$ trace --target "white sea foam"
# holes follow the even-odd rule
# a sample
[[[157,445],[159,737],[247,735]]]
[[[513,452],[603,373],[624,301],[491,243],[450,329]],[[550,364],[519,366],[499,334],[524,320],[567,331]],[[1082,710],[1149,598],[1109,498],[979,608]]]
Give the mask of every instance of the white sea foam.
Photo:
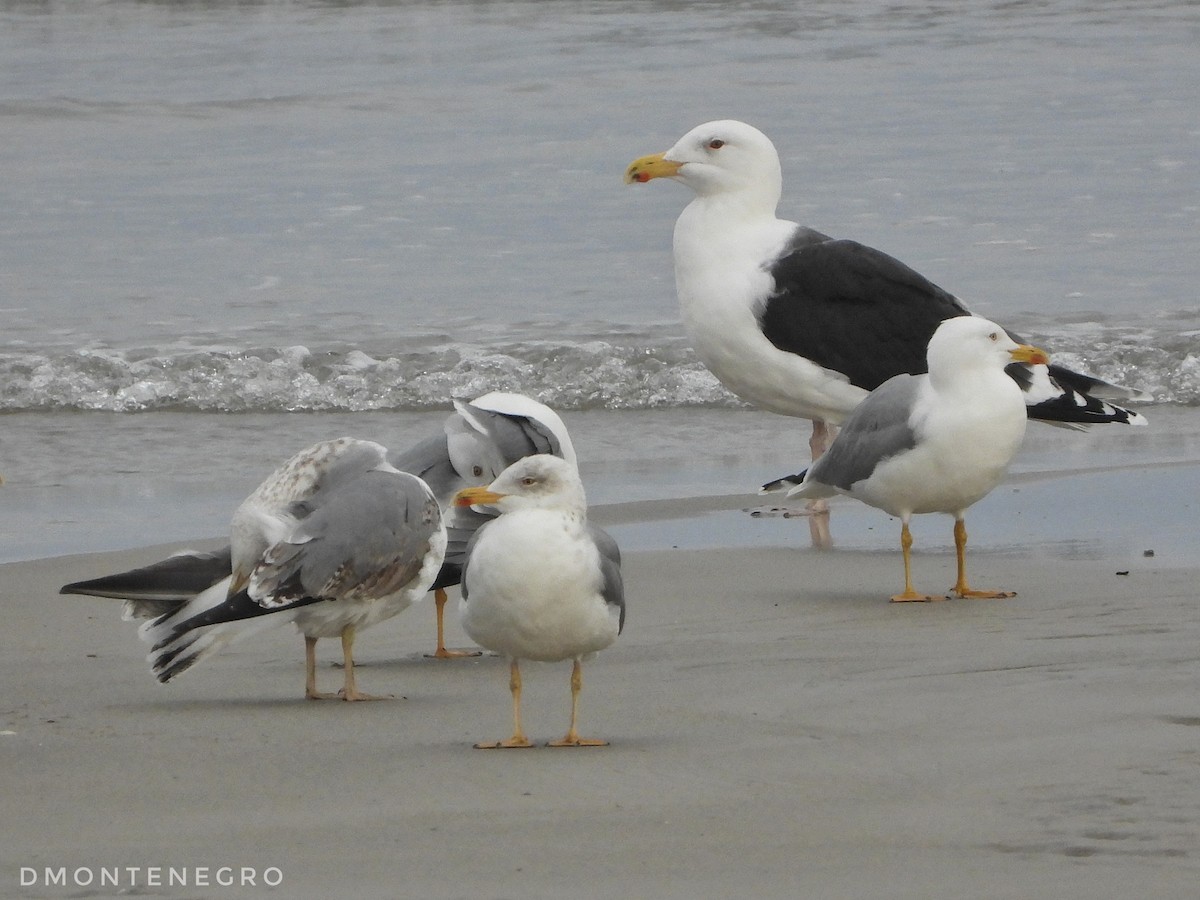
[[[441,336],[407,342],[404,348],[333,346],[250,347],[12,351],[0,354],[0,411],[81,410],[128,412],[167,410],[223,412],[423,410],[444,408],[449,397],[471,396],[493,389],[519,390],[563,410],[692,407],[736,407],[742,405],[696,360],[683,336],[631,331],[607,339],[585,335],[576,340],[553,337],[567,328],[526,329],[494,344],[446,342]],[[1147,392],[1161,403],[1200,404],[1200,358],[1196,332],[1172,322],[1132,331],[1110,326],[1041,322],[1021,332],[1045,347],[1059,364]]]

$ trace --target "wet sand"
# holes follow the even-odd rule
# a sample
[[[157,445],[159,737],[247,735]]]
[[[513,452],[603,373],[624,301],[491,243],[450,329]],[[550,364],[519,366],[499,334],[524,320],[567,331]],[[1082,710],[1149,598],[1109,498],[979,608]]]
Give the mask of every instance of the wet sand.
[[[424,658],[434,639],[429,601],[362,635],[356,647],[364,690],[396,693],[394,701],[354,704],[303,701],[302,640],[288,627],[251,637],[165,687],[154,682],[143,663],[144,649],[112,600],[57,596],[60,584],[158,559],[163,548],[3,565],[0,663],[5,691],[0,740],[3,818],[7,824],[0,893],[6,896],[258,896],[262,888],[166,887],[167,867],[245,867],[283,879],[276,896],[446,897],[713,897],[998,898],[1193,897],[1200,875],[1200,614],[1195,600],[1200,566],[1078,548],[1042,553],[1045,538],[1071,531],[1071,510],[1051,505],[1024,539],[971,555],[973,583],[1019,590],[1014,600],[889,605],[902,571],[887,517],[874,513],[880,548],[813,551],[798,539],[789,546],[732,547],[727,522],[748,520],[737,498],[699,498],[596,508],[594,517],[615,528],[708,529],[710,541],[644,552],[625,540],[629,619],[622,639],[585,666],[580,730],[612,741],[607,749],[478,751],[471,742],[507,736],[511,724],[506,662],[494,656],[445,663]],[[555,739],[567,728],[569,665],[526,665],[525,725],[535,739]],[[915,576],[921,590],[952,583],[953,553],[918,545]],[[46,885],[46,866],[94,873],[91,888]],[[974,534],[997,529],[1005,504],[987,499],[972,522]],[[104,867],[143,866],[136,882],[99,888]],[[331,688],[341,681],[333,646],[323,647],[320,676]],[[1198,485],[1195,466],[1174,471],[1184,507]],[[852,507],[840,507],[833,528],[853,532]],[[1126,486],[1154,473],[1133,469],[1119,476]],[[145,886],[154,865],[163,887]]]

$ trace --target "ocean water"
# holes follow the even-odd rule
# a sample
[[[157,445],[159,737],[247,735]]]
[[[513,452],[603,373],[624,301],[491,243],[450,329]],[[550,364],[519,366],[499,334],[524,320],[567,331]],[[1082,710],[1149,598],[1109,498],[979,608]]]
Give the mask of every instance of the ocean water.
[[[757,124],[777,142],[785,167],[784,216],[881,247],[1051,351],[1059,361],[1153,393],[1178,440],[1150,444],[1149,458],[1104,433],[1053,448],[1102,447],[1124,461],[1189,457],[1192,409],[1200,402],[1200,7],[1188,2],[1102,3],[647,2],[540,0],[493,2],[42,2],[0,1],[0,474],[0,560],[220,534],[233,506],[275,464],[310,441],[345,433],[403,443],[436,429],[452,398],[502,389],[525,391],[564,411],[606,502],[700,491],[731,494],[794,468],[804,449],[801,425],[748,411],[694,360],[677,318],[670,258],[670,228],[688,196],[675,184],[624,187],[620,176],[632,157],[666,148],[697,122],[731,116]]]

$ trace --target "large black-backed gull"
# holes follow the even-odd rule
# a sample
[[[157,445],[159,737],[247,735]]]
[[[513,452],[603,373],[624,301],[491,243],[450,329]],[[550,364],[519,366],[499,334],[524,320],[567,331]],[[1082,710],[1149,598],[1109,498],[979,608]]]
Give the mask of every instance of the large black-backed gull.
[[[829,426],[837,425],[875,388],[894,375],[924,373],[926,347],[937,326],[947,318],[971,314],[960,300],[891,256],[855,241],[835,238],[775,216],[782,189],[781,165],[774,145],[760,130],[739,121],[721,120],[697,126],[665,152],[639,158],[626,168],[626,183],[668,178],[686,184],[696,195],[676,221],[673,241],[676,284],[684,324],[698,357],[733,394],[764,410],[813,420],[813,458],[824,449]],[[1105,401],[1149,399],[1145,394],[1059,367],[1017,365],[1008,373],[1021,384],[1030,418],[1080,428],[1099,423],[1145,424],[1141,415]]]

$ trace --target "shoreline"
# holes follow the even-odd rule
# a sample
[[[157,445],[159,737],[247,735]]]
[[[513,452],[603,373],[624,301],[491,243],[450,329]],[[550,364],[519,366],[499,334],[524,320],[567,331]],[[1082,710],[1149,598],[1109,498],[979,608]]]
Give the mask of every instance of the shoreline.
[[[9,421],[5,483],[0,493],[0,561],[12,562],[81,553],[132,550],[155,544],[218,540],[238,503],[288,454],[319,440],[345,433],[403,447],[441,429],[444,412],[394,415],[233,415],[145,414],[121,420],[119,429],[107,418],[86,415],[15,417]],[[635,525],[652,517],[684,521],[681,538],[693,546],[717,533],[717,544],[748,529],[734,516],[707,530],[692,527],[683,513],[736,511],[785,503],[784,495],[757,496],[758,484],[804,467],[808,452],[806,423],[752,410],[669,409],[650,411],[584,411],[564,415],[579,454],[590,505],[600,524]],[[1120,521],[1151,532],[1162,528],[1159,511],[1173,512],[1184,498],[1162,485],[1194,479],[1186,469],[1200,464],[1200,419],[1190,407],[1154,406],[1145,409],[1149,428],[1114,427],[1083,433],[1032,425],[1006,481],[972,510],[972,519],[986,515],[1009,490],[1028,490],[1034,495],[1024,513],[1040,509],[1038,485],[1072,483],[1074,494],[1054,501],[1073,503],[1089,494],[1125,494],[1115,501]],[[869,545],[869,527],[886,525],[887,517],[852,501],[836,502],[839,517],[864,519],[852,534],[851,546],[891,547],[890,540]],[[749,547],[769,543],[796,544],[794,529],[775,528],[764,518],[742,542]],[[88,446],[88,465],[63,468],[62,460],[44,452],[46,445]],[[631,546],[671,547],[673,536],[647,528],[629,531]],[[1147,503],[1122,487],[1127,478],[1140,479],[1163,493],[1163,502]],[[1094,539],[1096,515],[1060,526],[1056,539],[1085,524],[1085,539]],[[1014,516],[1023,510],[1004,506]]]

